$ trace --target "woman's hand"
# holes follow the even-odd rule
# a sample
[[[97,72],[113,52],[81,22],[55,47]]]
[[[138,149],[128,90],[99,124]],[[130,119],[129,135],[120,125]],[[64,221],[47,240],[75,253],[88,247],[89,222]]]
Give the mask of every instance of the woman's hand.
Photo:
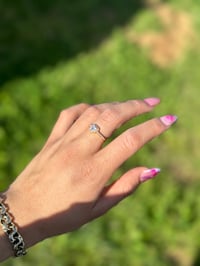
[[[71,231],[76,229],[95,218],[99,217],[135,190],[140,183],[155,176],[160,170],[156,168],[150,170],[145,167],[140,167],[132,169],[127,172],[112,184],[106,185],[113,174],[123,163],[146,143],[166,130],[175,122],[176,117],[171,115],[153,119],[129,129],[124,132],[107,145],[103,146],[105,140],[104,137],[109,138],[115,130],[127,121],[140,114],[151,111],[160,101],[156,98],[149,98],[144,100],[131,100],[119,103],[108,103],[91,106],[87,104],[80,104],[62,111],[44,147],[12,184],[4,194],[5,199],[24,239],[27,246],[29,247],[45,238]],[[90,131],[90,125],[93,123],[98,124],[100,132],[95,133]]]

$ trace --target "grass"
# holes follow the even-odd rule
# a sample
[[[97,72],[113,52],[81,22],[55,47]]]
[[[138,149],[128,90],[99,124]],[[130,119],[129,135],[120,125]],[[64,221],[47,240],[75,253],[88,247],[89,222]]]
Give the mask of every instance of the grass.
[[[125,100],[131,98],[142,98],[154,95],[161,98],[162,104],[154,111],[130,122],[122,129],[152,117],[175,112],[179,117],[178,123],[166,133],[146,146],[117,171],[116,176],[137,165],[146,165],[150,167],[162,167],[162,173],[155,181],[144,184],[135,194],[101,218],[73,233],[47,240],[31,249],[26,257],[18,260],[9,260],[1,264],[7,266],[28,265],[113,266],[155,266],[177,266],[194,266],[200,264],[199,252],[200,248],[199,234],[200,222],[200,201],[199,192],[200,186],[199,175],[200,171],[198,142],[200,127],[198,122],[199,116],[199,91],[200,77],[198,71],[200,56],[198,46],[200,30],[199,15],[200,7],[196,1],[176,1],[170,3],[177,9],[187,10],[192,16],[197,37],[195,41],[179,60],[166,68],[161,68],[151,62],[147,51],[131,43],[127,37],[126,31],[135,29],[144,32],[150,28],[159,28],[149,10],[141,8],[133,12],[134,4],[129,8],[117,1],[102,2],[98,1],[87,1],[82,4],[69,4],[73,14],[77,14],[76,19],[70,17],[72,36],[65,35],[64,26],[59,20],[64,20],[64,14],[68,7],[62,8],[65,3],[59,0],[57,4],[48,1],[48,10],[62,14],[51,21],[47,15],[47,6],[44,0],[36,3],[19,1],[20,5],[11,6],[13,17],[14,25],[22,24],[23,38],[17,36],[12,43],[10,38],[4,39],[3,47],[9,54],[10,48],[17,47],[17,41],[22,43],[28,36],[25,30],[26,23],[21,23],[20,12],[29,9],[27,28],[39,17],[38,30],[28,34],[35,40],[33,49],[23,46],[29,56],[21,58],[20,50],[16,49],[9,57],[6,67],[3,60],[1,64],[2,84],[0,88],[0,118],[1,122],[0,133],[0,173],[1,189],[4,189],[41,147],[61,109],[65,108],[79,102],[98,103],[108,101]],[[43,31],[43,27],[47,27],[49,21],[49,28],[59,29],[59,36],[64,38],[63,43],[55,34],[55,50],[47,49],[44,56],[45,40],[39,45]],[[121,17],[111,23],[101,18],[99,10],[109,10]],[[89,10],[95,15],[100,33],[93,29],[89,19],[91,14]],[[96,39],[96,34],[100,36],[100,41],[89,43],[88,36],[95,34],[91,37]],[[72,49],[60,49],[65,42],[70,44]],[[2,2],[3,8],[10,8],[6,2]],[[51,55],[58,48],[60,54]],[[75,49],[78,40],[80,46]],[[7,74],[5,69],[11,70]],[[104,28],[109,23],[108,29]]]

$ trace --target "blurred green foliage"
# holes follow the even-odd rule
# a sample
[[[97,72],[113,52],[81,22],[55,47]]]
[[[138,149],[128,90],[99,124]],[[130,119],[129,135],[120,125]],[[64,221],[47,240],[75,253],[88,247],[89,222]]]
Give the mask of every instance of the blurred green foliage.
[[[195,43],[180,61],[168,68],[161,69],[150,61],[145,51],[129,42],[124,30],[133,27],[144,30],[158,26],[154,20],[149,19],[149,13],[142,6],[133,1],[128,1],[128,5],[121,1],[78,1],[74,2],[66,1],[18,1],[11,4],[6,1],[1,1],[0,8],[5,27],[1,24],[1,34],[3,41],[0,45],[0,52],[4,53],[0,65],[1,80],[0,95],[0,186],[1,190],[5,189],[10,183],[40,149],[48,135],[60,111],[67,107],[80,102],[96,103],[154,96],[161,97],[162,103],[153,113],[144,115],[128,123],[123,129],[152,117],[175,112],[179,117],[178,123],[166,133],[146,146],[129,160],[117,171],[116,176],[120,176],[125,170],[138,165],[145,165],[149,167],[162,167],[162,172],[158,178],[141,186],[136,193],[101,218],[73,233],[44,241],[31,249],[26,257],[15,260],[11,259],[1,264],[6,266],[29,265],[110,266],[163,266],[195,266],[200,265],[200,242],[199,238],[200,226],[199,135],[200,130],[199,119],[199,90],[200,78],[199,74],[200,54],[199,48],[200,25],[199,16],[200,6],[197,1],[171,1],[177,8],[189,10],[194,19],[194,26],[197,36]],[[51,34],[47,39],[47,28]],[[47,42],[51,36],[54,42]]]
[[[3,0],[0,3],[0,15],[1,19],[0,28],[1,35],[0,54],[1,59],[0,64],[0,83],[19,75],[29,75],[30,73],[37,72],[41,68],[55,64],[59,61],[64,61],[74,56],[78,53],[91,49],[101,42],[104,38],[110,34],[114,26],[118,26],[126,24],[130,17],[134,15],[142,6],[142,1],[130,0],[126,0],[126,6],[122,1],[106,0],[85,0],[84,2],[80,0],[74,1],[59,0],[55,1],[51,0],[37,0],[33,1],[17,0],[14,2]]]

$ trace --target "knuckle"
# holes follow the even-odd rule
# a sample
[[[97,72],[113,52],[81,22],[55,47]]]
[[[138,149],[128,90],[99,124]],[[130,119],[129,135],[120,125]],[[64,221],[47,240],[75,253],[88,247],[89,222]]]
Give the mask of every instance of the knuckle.
[[[82,177],[85,178],[91,177],[91,176],[93,169],[92,163],[91,163],[87,161],[83,162],[81,171],[82,173]]]
[[[143,107],[143,102],[139,100],[134,100],[133,103],[135,105],[137,112],[141,112],[140,111]]]
[[[81,103],[77,105],[75,105],[66,109],[61,110],[59,117],[65,117],[70,114],[72,114],[77,110],[82,110],[87,109],[91,106],[89,104],[85,103]]]
[[[69,114],[70,110],[68,109],[64,109],[60,111],[59,117],[60,119],[64,118]]]
[[[159,119],[153,119],[152,124],[152,126],[153,134],[156,135],[162,132],[165,128],[164,126]]]
[[[120,101],[113,101],[112,103],[113,105],[117,105],[121,103]]]
[[[141,100],[134,100],[133,99],[132,104],[135,108],[135,113],[136,115],[140,113],[141,113],[141,109],[143,108],[143,104]]]
[[[93,163],[90,163],[92,162],[85,160],[87,161],[82,161],[82,162],[78,167],[79,171],[78,169],[79,174],[77,176],[76,180],[79,184],[81,182],[85,183],[92,185],[94,183],[95,183],[94,172],[94,167]]]
[[[128,150],[133,151],[137,150],[140,146],[141,141],[141,137],[138,133],[134,132],[131,131],[133,130],[128,130],[125,135],[124,138],[123,144],[122,144],[125,149]]]
[[[100,113],[100,111],[97,105],[91,105],[93,106],[89,106],[89,107],[86,111],[88,116],[95,117],[93,116],[98,116]]]
[[[106,109],[102,114],[102,120],[106,121],[107,122],[111,122],[119,119],[119,113],[116,109],[110,108]]]
[[[87,109],[91,106],[89,104],[85,103],[82,103],[78,104],[78,107],[81,109]]]
[[[91,179],[91,174],[92,176],[93,169],[92,165],[87,162],[84,164],[83,165],[81,173],[82,171],[82,178],[85,180]]]

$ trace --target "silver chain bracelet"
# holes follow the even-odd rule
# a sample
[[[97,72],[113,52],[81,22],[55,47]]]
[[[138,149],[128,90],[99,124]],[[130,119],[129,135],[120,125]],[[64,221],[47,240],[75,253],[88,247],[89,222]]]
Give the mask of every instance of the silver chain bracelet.
[[[14,251],[15,258],[16,257],[23,256],[26,254],[25,245],[22,237],[18,231],[17,227],[13,222],[11,217],[8,212],[8,208],[4,205],[3,201],[0,197],[0,222],[2,226],[3,230],[7,235],[10,242]]]

